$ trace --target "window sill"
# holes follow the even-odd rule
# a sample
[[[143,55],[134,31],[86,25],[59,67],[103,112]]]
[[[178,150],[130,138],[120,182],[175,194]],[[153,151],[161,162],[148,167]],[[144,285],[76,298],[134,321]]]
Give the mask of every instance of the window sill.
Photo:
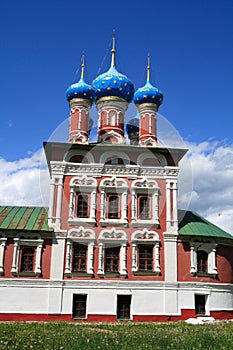
[[[160,272],[150,271],[135,271],[132,273],[136,276],[158,276],[162,274]]]
[[[127,220],[117,219],[108,219],[104,220],[100,220],[100,225],[103,226],[122,226],[126,227],[128,225],[128,221]]]
[[[159,221],[157,220],[138,220],[134,222],[132,222],[132,227],[158,227],[159,225]]]
[[[70,219],[69,218],[68,223],[70,226],[85,225],[95,226],[96,222],[96,220],[95,219],[85,218],[80,219],[78,218],[72,218],[74,219]]]
[[[123,274],[125,275],[121,275],[119,272],[113,273],[115,272],[106,272],[102,274],[98,274],[98,277],[103,278],[127,278],[127,275]]]
[[[14,276],[23,277],[38,277],[42,274],[41,273],[29,272],[12,272],[13,277]]]
[[[215,278],[218,274],[217,272],[209,273],[194,272],[190,274],[194,277],[202,277]]]
[[[81,272],[73,272],[69,273],[65,273],[65,275],[67,278],[78,277],[91,277],[89,278],[93,277],[93,273]]]

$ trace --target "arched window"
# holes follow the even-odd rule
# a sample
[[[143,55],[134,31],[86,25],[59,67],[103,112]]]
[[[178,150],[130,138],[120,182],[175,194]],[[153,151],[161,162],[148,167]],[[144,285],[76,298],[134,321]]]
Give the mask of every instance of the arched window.
[[[193,240],[189,242],[190,246],[190,255],[191,261],[190,272],[192,276],[207,274],[211,277],[215,277],[218,273],[216,263],[216,251],[217,245],[214,241],[206,243],[202,241],[193,241]]]
[[[109,116],[110,121],[110,125],[114,126],[115,124],[116,126],[116,112],[114,111],[110,111]]]
[[[208,253],[202,250],[198,250],[197,253],[197,273],[208,273]]]

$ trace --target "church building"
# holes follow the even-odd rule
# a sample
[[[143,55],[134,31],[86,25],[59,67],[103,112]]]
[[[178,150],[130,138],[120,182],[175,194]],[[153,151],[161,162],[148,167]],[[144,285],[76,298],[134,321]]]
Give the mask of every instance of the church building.
[[[188,150],[184,149],[160,147],[157,137],[157,112],[163,101],[163,94],[151,83],[150,60],[148,56],[147,78],[144,86],[134,90],[134,86],[127,76],[118,72],[115,61],[115,39],[113,38],[110,67],[108,71],[96,77],[90,85],[85,82],[84,58],[80,80],[68,88],[66,94],[70,110],[70,128],[67,142],[44,142],[44,148],[50,173],[50,197],[49,208],[0,206],[0,320],[23,320],[40,321],[61,320],[65,321],[80,320],[113,322],[119,320],[144,321],[168,321],[183,320],[193,317],[213,317],[217,319],[233,318],[233,236],[209,222],[195,212],[177,209],[177,198],[179,163]],[[91,119],[90,111],[94,103],[98,112],[97,143],[90,140]],[[125,126],[125,112],[132,100],[139,112]]]

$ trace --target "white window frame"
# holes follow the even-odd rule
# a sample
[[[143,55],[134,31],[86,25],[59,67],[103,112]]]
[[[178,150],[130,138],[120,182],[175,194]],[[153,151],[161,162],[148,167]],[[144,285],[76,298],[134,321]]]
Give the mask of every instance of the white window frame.
[[[128,185],[125,179],[118,178],[114,176],[115,177],[107,178],[103,179],[100,184],[101,193],[100,214],[100,225],[103,226],[125,226],[128,224],[127,211],[127,201]],[[107,194],[115,194],[119,196],[120,202],[120,218],[118,219],[111,219],[107,218],[107,213],[106,209],[107,205]]]
[[[138,179],[132,182],[132,226],[135,227],[158,227],[159,225],[159,187],[156,181],[145,177],[141,179]],[[141,195],[147,195],[152,197],[151,199],[152,203],[150,203],[151,208],[152,212],[151,215],[151,219],[147,220],[143,220],[139,218],[138,217],[138,197],[139,193]]]
[[[16,238],[14,238],[14,245],[13,258],[11,271],[12,275],[29,275],[40,276],[41,274],[41,261],[43,244],[44,240],[42,239],[41,239],[40,235],[34,234],[28,235],[27,238],[23,237],[22,234],[18,234]],[[36,250],[34,267],[34,271],[30,272],[20,272],[19,259],[20,255],[20,251],[22,246],[34,247]]]
[[[95,236],[95,232],[91,229],[86,229],[82,226],[77,229],[72,229],[68,231],[66,246],[65,268],[65,274],[67,277],[71,277],[73,272],[72,271],[73,249],[73,243],[78,243],[80,244],[87,245],[87,267],[86,274],[92,276],[94,273],[94,256]],[[73,273],[76,274],[78,273]]]
[[[3,275],[4,273],[4,259],[5,249],[7,238],[6,238],[4,233],[1,233],[0,236],[0,275]]]
[[[206,243],[204,242],[192,241],[188,244],[190,244],[190,256],[191,260],[190,273],[193,277],[194,276],[198,275],[197,264],[197,252],[199,251],[203,251],[207,253],[208,254],[207,269],[208,269],[206,274],[215,277],[218,273],[216,263],[216,252],[217,244],[214,242]]]
[[[82,225],[86,224],[94,226],[96,222],[96,200],[97,186],[97,182],[94,178],[86,176],[79,176],[71,179],[70,184],[70,195],[69,212],[69,216],[68,223],[70,226],[75,225]],[[89,207],[89,217],[87,218],[80,218],[76,216],[76,194],[78,193],[85,194],[89,194],[90,196],[90,203],[88,203]]]
[[[118,272],[121,277],[126,277],[127,275],[127,267],[126,260],[127,256],[126,253],[128,240],[125,231],[121,230],[117,230],[114,228],[110,229],[112,230],[103,230],[100,232],[99,239],[99,247],[98,268],[98,275],[103,277],[105,273],[104,269],[105,255],[105,248],[108,247],[120,247],[119,260],[119,270]]]
[[[153,245],[153,269],[151,272],[156,275],[160,275],[161,274],[160,261],[160,241],[158,233],[154,231],[149,231],[145,228],[144,230],[140,230],[133,232],[132,237],[132,272],[135,273],[135,272],[139,272],[138,267],[138,246],[141,245]],[[142,274],[145,272],[141,272]],[[147,272],[144,273],[147,274]]]

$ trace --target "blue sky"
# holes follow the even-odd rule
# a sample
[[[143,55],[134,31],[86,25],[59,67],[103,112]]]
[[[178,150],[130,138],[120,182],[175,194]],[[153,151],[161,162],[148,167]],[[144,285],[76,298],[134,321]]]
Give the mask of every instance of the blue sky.
[[[232,142],[232,128],[233,106],[232,102],[233,84],[233,48],[232,43],[233,35],[233,2],[229,0],[218,1],[214,0],[178,1],[167,0],[161,1],[154,0],[141,2],[133,1],[64,1],[2,0],[0,6],[1,53],[0,80],[0,93],[1,97],[0,110],[0,155],[9,160],[27,156],[28,152],[35,152],[61,122],[68,117],[69,111],[65,96],[65,91],[69,84],[79,78],[80,59],[83,49],[86,54],[86,79],[89,83],[96,77],[100,68],[101,73],[108,68],[110,57],[110,49],[112,30],[116,29],[117,57],[117,68],[132,80],[136,88],[145,83],[147,51],[151,53],[152,81],[164,92],[164,104],[159,110],[177,129],[183,138],[191,141],[200,142],[210,138]]]
[[[68,140],[67,119],[69,115],[69,107],[64,94],[68,86],[79,79],[82,51],[86,53],[86,67],[85,76],[88,83],[109,68],[112,31],[116,30],[116,64],[118,71],[127,75],[137,88],[144,85],[146,77],[147,53],[151,55],[151,81],[164,93],[164,102],[160,109],[161,115],[166,127],[162,130],[168,140],[172,129],[173,135],[178,131],[190,150],[188,158],[189,166],[181,164],[179,207],[185,209],[184,203],[190,203],[189,208],[196,211],[229,232],[233,232],[233,99],[233,0],[185,0],[111,1],[19,0],[0,0],[0,7],[0,197],[0,205],[48,205],[48,199],[41,201],[42,186],[48,195],[49,178],[47,170],[40,171],[42,142],[49,140],[56,129],[54,141],[60,132],[62,139]],[[131,105],[126,118],[133,117],[135,112]]]

